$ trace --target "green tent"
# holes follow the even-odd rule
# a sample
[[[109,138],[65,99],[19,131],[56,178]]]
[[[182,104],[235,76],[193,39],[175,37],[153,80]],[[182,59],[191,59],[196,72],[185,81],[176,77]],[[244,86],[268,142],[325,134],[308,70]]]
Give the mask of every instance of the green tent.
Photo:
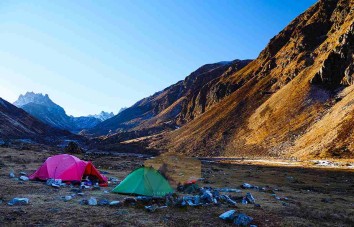
[[[112,192],[116,193],[127,194],[132,194],[148,196],[163,196],[169,193],[173,192],[173,188],[171,187],[169,183],[158,171],[151,167],[142,167],[135,170],[128,175],[118,186],[114,188]]]

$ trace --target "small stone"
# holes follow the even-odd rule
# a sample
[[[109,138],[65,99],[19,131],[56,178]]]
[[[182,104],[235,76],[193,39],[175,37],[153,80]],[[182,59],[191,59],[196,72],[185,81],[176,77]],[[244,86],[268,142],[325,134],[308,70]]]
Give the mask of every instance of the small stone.
[[[158,209],[158,205],[156,204],[154,204],[150,206],[145,206],[145,210],[147,210],[149,212],[154,212]]]
[[[243,198],[241,203],[244,204],[248,204],[248,202],[246,198]]]
[[[245,189],[250,189],[254,187],[255,186],[251,186],[253,185],[246,183],[244,183],[240,186]]]
[[[29,178],[26,176],[20,176],[19,179],[23,181],[29,181]]]
[[[77,192],[77,195],[82,196],[84,196],[84,193],[83,192],[79,192],[78,194]]]
[[[27,198],[16,198],[12,199],[12,200],[8,202],[8,205],[12,206],[15,205],[25,205],[29,204],[29,199]]]
[[[230,221],[234,220],[234,219],[236,216],[236,211],[234,210],[230,210],[220,215],[219,218],[221,218],[221,219],[226,221]]]
[[[20,175],[23,176],[27,176],[27,173],[25,172],[20,172]]]
[[[121,202],[119,201],[112,201],[108,204],[111,206],[120,206],[121,204]]]
[[[50,185],[55,188],[60,188],[60,185],[56,184],[55,185],[54,183]]]
[[[111,204],[110,203],[109,201],[105,199],[102,199],[98,201],[98,205],[102,206],[107,205]]]
[[[72,196],[68,195],[69,196],[65,196],[64,199],[65,202],[72,200],[74,198]]]
[[[252,195],[252,194],[248,192],[246,195],[246,198],[249,203],[254,204],[255,204],[255,199]]]
[[[80,204],[81,205],[88,205],[89,203],[87,199],[83,199],[79,202]]]
[[[254,219],[246,215],[241,213],[242,214],[240,214],[235,218],[234,223],[235,224],[241,226],[248,226],[253,220]]]
[[[88,205],[92,206],[96,206],[97,205],[97,201],[96,198],[92,197],[88,200]]]
[[[15,178],[15,176],[14,172],[10,172],[9,177],[11,178]]]

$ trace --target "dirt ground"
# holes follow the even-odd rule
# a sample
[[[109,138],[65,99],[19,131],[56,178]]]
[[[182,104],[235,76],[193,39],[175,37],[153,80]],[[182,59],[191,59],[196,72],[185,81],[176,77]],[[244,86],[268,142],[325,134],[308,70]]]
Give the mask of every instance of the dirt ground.
[[[201,175],[204,179],[198,186],[224,187],[241,189],[240,193],[230,192],[230,195],[243,196],[248,192],[252,193],[260,207],[249,204],[237,204],[236,208],[225,204],[200,207],[174,208],[170,207],[151,213],[147,212],[142,206],[133,206],[129,205],[120,207],[79,205],[79,201],[84,198],[96,197],[98,199],[121,200],[128,196],[103,192],[106,190],[110,192],[115,186],[114,184],[96,191],[86,189],[83,196],[77,196],[67,202],[62,201],[62,197],[73,194],[70,187],[65,187],[58,189],[48,186],[41,182],[23,182],[9,177],[9,172],[13,169],[17,175],[21,170],[29,174],[36,170],[46,158],[56,153],[47,151],[19,150],[0,148],[0,226],[143,226],[232,226],[217,217],[224,212],[233,209],[246,214],[254,218],[253,224],[259,226],[354,226],[354,169],[341,169],[309,168],[282,166],[256,165],[237,163],[201,162]],[[108,172],[107,177],[115,177],[121,180],[131,171],[145,162],[147,158],[127,156],[87,156],[79,155],[80,158],[93,161],[94,165],[102,171]],[[30,199],[30,204],[22,206],[10,206],[6,204],[14,197],[26,197]],[[261,187],[268,186],[273,190],[264,192],[253,189],[243,189],[239,186],[246,182]],[[281,200],[275,199],[274,192]]]

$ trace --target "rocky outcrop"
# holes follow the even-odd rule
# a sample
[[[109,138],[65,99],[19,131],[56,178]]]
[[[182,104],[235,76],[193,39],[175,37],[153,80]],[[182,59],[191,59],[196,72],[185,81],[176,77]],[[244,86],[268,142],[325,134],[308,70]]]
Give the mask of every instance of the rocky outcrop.
[[[191,113],[185,112],[185,118],[193,119],[177,130],[164,134],[164,139],[154,145],[159,148],[167,151],[182,152],[190,155],[211,156],[268,156],[306,158],[321,157],[354,157],[354,146],[350,139],[354,137],[353,131],[349,125],[354,114],[353,63],[353,44],[354,2],[350,0],[320,0],[306,11],[293,20],[286,28],[273,38],[256,59],[241,70],[231,73],[204,90],[202,89],[191,104],[186,104],[190,109],[205,112],[195,117]],[[218,100],[218,102],[208,107],[206,100]],[[197,108],[192,104],[200,102],[204,104]],[[221,94],[219,101],[217,94]]]
[[[114,134],[127,131],[138,131],[142,130],[143,132],[152,131],[154,132],[172,129],[179,127],[201,114],[205,112],[207,108],[217,102],[237,88],[238,87],[231,84],[223,84],[222,79],[227,77],[233,72],[240,70],[248,64],[251,60],[235,60],[228,62],[221,62],[213,64],[208,64],[199,68],[184,79],[165,89],[139,101],[131,107],[124,110],[114,117],[103,122],[93,128],[82,133],[89,135],[99,135]],[[136,133],[139,135],[143,133]]]
[[[354,77],[354,23],[349,27],[348,31],[339,37],[339,43],[334,50],[330,52],[328,56],[324,61],[318,73],[314,77],[311,81],[314,84],[318,84],[323,85],[329,88],[335,89],[340,85],[352,85]]]

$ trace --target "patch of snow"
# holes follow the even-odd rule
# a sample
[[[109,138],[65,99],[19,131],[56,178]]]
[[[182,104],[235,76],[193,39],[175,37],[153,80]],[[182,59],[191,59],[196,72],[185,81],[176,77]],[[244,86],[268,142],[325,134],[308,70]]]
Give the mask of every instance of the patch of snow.
[[[114,115],[114,114],[112,111],[111,113],[107,112],[101,111],[101,113],[93,115],[88,115],[88,117],[93,117],[98,119],[102,121],[104,121],[108,119],[113,117]]]

